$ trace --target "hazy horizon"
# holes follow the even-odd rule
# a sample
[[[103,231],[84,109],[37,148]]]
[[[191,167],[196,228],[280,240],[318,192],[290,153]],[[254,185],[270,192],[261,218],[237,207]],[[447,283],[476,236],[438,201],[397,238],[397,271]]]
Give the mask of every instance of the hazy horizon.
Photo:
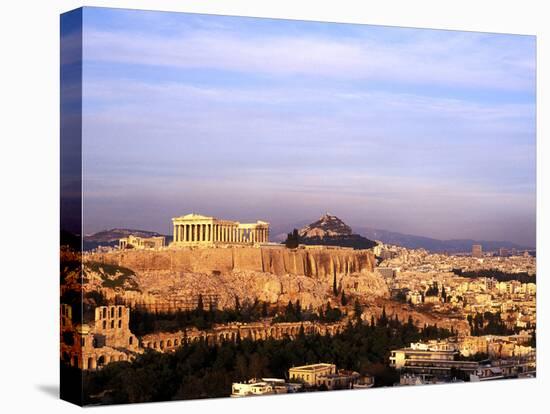
[[[83,66],[83,215],[85,235],[109,228],[136,228],[171,234],[171,218],[192,212],[241,221],[267,220],[277,227],[315,219],[328,210],[349,224],[441,239],[469,239],[508,241],[535,247],[536,193],[535,82],[535,36],[529,36],[233,17],[84,7]]]

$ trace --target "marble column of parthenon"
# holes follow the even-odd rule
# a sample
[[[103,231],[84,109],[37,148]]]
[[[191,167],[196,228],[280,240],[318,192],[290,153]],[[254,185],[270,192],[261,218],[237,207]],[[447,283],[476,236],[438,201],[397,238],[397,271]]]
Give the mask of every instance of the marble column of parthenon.
[[[183,245],[187,244],[194,245],[199,244],[211,245],[216,243],[233,244],[247,244],[264,243],[268,241],[269,237],[269,223],[258,221],[257,223],[241,224],[242,223],[226,220],[219,220],[212,217],[201,216],[194,214],[173,218],[173,240],[174,244]]]

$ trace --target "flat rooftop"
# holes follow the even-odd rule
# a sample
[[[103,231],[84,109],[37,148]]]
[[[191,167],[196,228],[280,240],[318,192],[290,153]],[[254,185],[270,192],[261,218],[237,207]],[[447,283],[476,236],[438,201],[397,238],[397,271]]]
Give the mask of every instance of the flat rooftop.
[[[331,367],[335,364],[325,363],[319,363],[317,364],[307,365],[289,368],[292,370],[301,370],[312,371]]]

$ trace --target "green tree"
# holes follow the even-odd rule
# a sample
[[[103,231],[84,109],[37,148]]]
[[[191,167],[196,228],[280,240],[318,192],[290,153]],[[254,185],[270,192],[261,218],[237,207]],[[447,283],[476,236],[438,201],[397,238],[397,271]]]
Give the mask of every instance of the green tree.
[[[297,321],[301,321],[302,319],[302,310],[301,305],[299,299],[296,300],[295,310],[295,314]]]
[[[288,233],[287,238],[285,242],[285,246],[288,248],[293,249],[297,248],[300,242],[300,239],[299,234],[297,229],[295,229],[290,233]]]
[[[389,321],[387,316],[385,306],[384,306],[380,317],[378,321],[378,326],[386,327],[387,326]]]
[[[362,307],[358,299],[356,299],[354,303],[354,315],[357,321],[361,321],[362,311],[363,313]]]
[[[346,306],[348,302],[348,300],[343,289],[342,288],[341,298],[341,302],[342,306]]]

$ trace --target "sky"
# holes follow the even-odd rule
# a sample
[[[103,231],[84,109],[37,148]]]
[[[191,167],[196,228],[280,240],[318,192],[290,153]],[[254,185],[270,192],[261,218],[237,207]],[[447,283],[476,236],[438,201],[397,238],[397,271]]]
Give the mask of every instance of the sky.
[[[445,239],[460,238],[509,241],[535,246],[536,188],[535,81],[536,77],[535,36],[528,36],[175,13],[85,8],[83,20],[83,80],[82,97],[84,233],[123,226],[171,234],[171,218],[191,212],[244,222],[266,220],[279,230],[303,221],[315,221],[322,213],[331,212],[350,224]]]

